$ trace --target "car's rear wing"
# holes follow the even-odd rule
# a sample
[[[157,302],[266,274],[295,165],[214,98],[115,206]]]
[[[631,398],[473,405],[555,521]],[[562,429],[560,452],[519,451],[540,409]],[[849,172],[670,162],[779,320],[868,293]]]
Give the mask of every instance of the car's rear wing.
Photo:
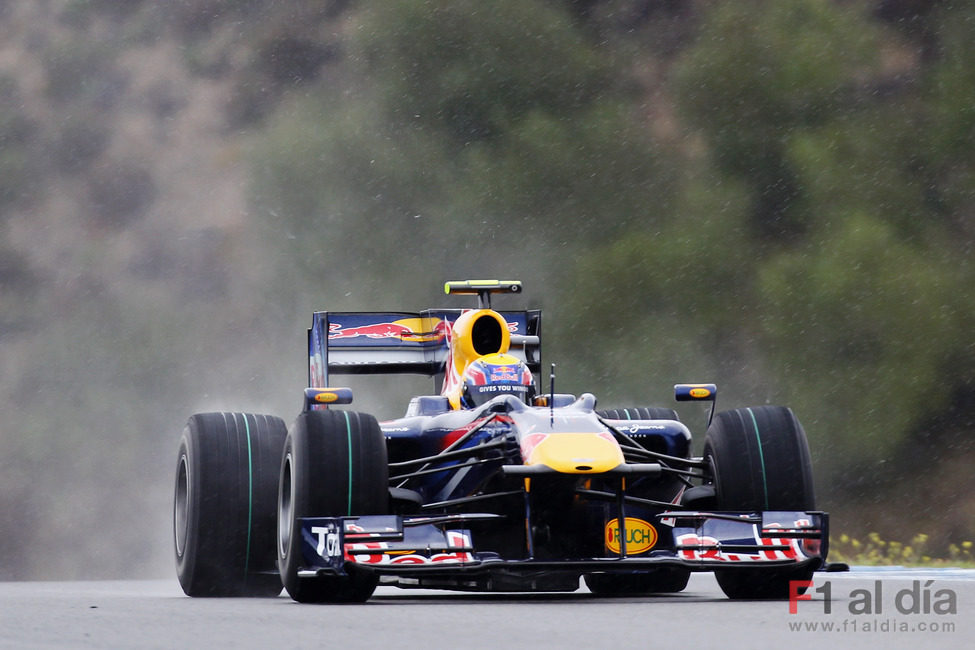
[[[314,312],[312,327],[308,330],[309,364],[308,387],[327,387],[331,374],[418,374],[436,377],[439,391],[448,355],[448,342],[455,320],[467,310],[459,309],[425,310],[418,313],[393,312]],[[498,311],[507,324],[510,335],[509,353],[527,363],[532,372],[537,374],[541,367],[541,310]]]

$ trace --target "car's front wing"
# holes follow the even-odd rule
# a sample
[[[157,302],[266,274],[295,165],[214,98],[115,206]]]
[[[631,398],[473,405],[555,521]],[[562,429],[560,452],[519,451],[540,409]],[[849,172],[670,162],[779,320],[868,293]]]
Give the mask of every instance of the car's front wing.
[[[655,529],[661,531],[658,542],[652,547],[632,554],[627,551],[625,542],[616,550],[605,549],[604,556],[553,559],[521,558],[504,558],[493,552],[479,549],[468,524],[499,518],[496,514],[469,514],[434,516],[373,516],[303,519],[301,525],[304,567],[298,576],[346,575],[349,568],[389,575],[439,575],[500,571],[515,573],[547,570],[583,573],[597,571],[636,570],[667,565],[702,571],[738,566],[819,566],[825,562],[828,548],[828,514],[820,512],[790,511],[760,512],[702,512],[672,511],[658,514]]]

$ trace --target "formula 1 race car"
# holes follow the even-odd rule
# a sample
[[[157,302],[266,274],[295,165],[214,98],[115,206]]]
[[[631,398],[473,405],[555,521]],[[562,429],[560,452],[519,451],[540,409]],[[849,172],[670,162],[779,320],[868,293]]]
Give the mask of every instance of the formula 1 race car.
[[[678,592],[686,586],[691,571],[711,571],[730,598],[787,598],[792,580],[806,580],[826,562],[829,516],[815,509],[810,456],[803,428],[789,408],[766,405],[714,413],[714,384],[677,384],[676,400],[711,402],[702,458],[690,455],[691,433],[672,408],[652,407],[597,410],[594,395],[554,393],[554,372],[546,392],[537,389],[541,366],[541,311],[493,311],[491,295],[521,292],[519,281],[447,282],[446,293],[477,296],[477,309],[441,309],[410,313],[316,312],[308,335],[309,369],[303,409],[289,430],[280,418],[246,413],[204,413],[191,416],[180,440],[175,488],[174,533],[178,579],[186,595],[274,596],[283,588],[299,602],[365,602],[378,585],[480,591],[574,591],[582,578],[591,592],[602,595]],[[434,377],[437,393],[413,397],[403,418],[382,422],[366,414],[334,407],[352,403],[352,390],[331,386],[334,374],[417,373]]]

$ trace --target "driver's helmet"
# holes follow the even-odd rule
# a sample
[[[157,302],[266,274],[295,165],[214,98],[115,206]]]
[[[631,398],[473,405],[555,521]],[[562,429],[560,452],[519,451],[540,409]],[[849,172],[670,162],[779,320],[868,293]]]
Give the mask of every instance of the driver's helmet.
[[[460,404],[465,408],[474,408],[500,395],[512,395],[530,405],[536,393],[533,375],[527,365],[515,357],[507,354],[491,354],[479,358],[469,364],[463,375],[463,391]]]

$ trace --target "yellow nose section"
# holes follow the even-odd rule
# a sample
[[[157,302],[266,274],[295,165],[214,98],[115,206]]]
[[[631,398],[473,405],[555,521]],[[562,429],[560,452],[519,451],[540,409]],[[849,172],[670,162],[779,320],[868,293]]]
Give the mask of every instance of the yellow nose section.
[[[610,470],[625,462],[617,442],[608,433],[557,433],[548,435],[531,450],[525,465],[542,464],[562,473],[577,474],[602,473]]]

